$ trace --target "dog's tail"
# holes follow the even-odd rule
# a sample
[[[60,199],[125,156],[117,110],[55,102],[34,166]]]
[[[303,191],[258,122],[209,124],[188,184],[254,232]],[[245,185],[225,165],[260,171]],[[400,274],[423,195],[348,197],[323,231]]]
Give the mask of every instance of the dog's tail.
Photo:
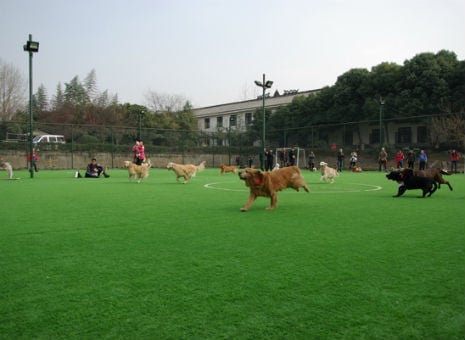
[[[201,171],[205,169],[205,165],[206,161],[202,161],[197,167],[197,171]]]

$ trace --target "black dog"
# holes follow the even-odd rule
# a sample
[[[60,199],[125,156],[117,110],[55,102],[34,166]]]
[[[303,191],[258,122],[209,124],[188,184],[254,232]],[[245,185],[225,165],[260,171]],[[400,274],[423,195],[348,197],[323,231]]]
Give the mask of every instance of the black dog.
[[[424,198],[428,192],[428,197],[432,195],[437,189],[437,183],[433,179],[425,177],[415,176],[414,177],[412,169],[406,169],[402,171],[392,171],[385,176],[389,179],[395,181],[400,184],[397,195],[392,197],[398,197],[404,194],[406,190],[421,189],[423,192],[422,198]]]

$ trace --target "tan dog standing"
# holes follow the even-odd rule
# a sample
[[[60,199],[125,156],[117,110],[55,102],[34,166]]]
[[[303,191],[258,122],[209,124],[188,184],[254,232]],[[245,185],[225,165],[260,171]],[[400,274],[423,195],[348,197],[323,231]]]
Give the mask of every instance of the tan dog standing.
[[[235,176],[237,173],[237,166],[226,166],[225,164],[221,164],[220,169],[221,167],[221,170],[220,174],[223,175],[226,173],[233,173]]]
[[[321,174],[320,181],[327,180],[329,180],[331,184],[332,183],[334,182],[334,178],[338,176],[339,176],[339,174],[337,170],[328,166],[328,164],[322,161],[321,163],[320,161],[320,168]]]
[[[167,169],[170,170],[174,171],[176,174],[176,180],[179,181],[179,178],[182,177],[184,178],[184,184],[188,183],[193,176],[194,178],[196,174],[199,170],[200,171],[204,170],[206,161],[202,161],[198,166],[191,164],[178,164],[173,162],[169,162],[167,165]]]
[[[247,211],[258,196],[266,197],[270,197],[270,206],[265,209],[270,210],[277,208],[278,196],[278,191],[288,188],[292,188],[298,192],[302,186],[306,192],[310,191],[302,176],[299,168],[295,166],[288,167],[281,168],[271,172],[263,172],[257,169],[247,168],[239,172],[240,179],[244,180],[246,185],[250,188],[250,195],[248,200],[241,211]]]
[[[128,170],[129,177],[129,180],[134,179],[136,179],[140,184],[140,182],[148,177],[151,166],[150,159],[147,164],[142,165],[138,165],[132,162],[128,161],[124,161],[125,166]]]

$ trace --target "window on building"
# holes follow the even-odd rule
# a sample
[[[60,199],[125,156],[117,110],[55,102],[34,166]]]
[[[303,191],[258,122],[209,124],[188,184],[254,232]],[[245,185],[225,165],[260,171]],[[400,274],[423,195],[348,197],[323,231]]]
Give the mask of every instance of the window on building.
[[[236,127],[237,125],[237,116],[235,115],[231,115],[230,118],[230,122],[229,126],[232,127]]]
[[[417,139],[418,143],[426,143],[427,141],[427,128],[424,126],[421,126],[417,127]]]
[[[205,117],[204,122],[205,129],[209,129],[210,127],[210,119],[208,118],[206,118]]]
[[[378,144],[380,142],[379,135],[379,129],[372,129],[370,134],[369,135],[369,143],[372,144]]]
[[[411,131],[411,127],[400,127],[398,128],[397,137],[397,141],[395,142],[402,144],[411,143],[412,132]]]
[[[217,117],[217,127],[219,128],[223,127],[223,117]]]
[[[344,137],[344,145],[353,145],[353,131],[351,130],[345,130]]]
[[[245,123],[246,125],[250,125],[252,122],[252,114],[251,112],[247,112],[245,115]]]

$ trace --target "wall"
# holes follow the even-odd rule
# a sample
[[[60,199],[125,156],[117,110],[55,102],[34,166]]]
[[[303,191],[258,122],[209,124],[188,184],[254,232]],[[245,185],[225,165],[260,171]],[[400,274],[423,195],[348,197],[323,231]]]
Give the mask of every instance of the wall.
[[[38,165],[39,169],[46,169],[50,170],[57,169],[85,169],[90,160],[95,157],[99,163],[111,168],[123,168],[125,160],[131,160],[127,153],[122,154],[78,152],[70,153],[65,153],[61,151],[43,151],[38,154],[39,158]],[[223,163],[228,165],[229,159],[228,154],[195,154],[191,155],[169,154],[158,154],[154,155],[148,155],[151,161],[153,167],[160,168],[165,168],[168,162],[183,163],[190,163],[197,164],[205,160],[207,167],[218,167]],[[26,153],[22,152],[2,150],[0,153],[0,160],[11,164],[14,170],[27,169]],[[234,162],[234,157],[231,157],[231,162]]]

